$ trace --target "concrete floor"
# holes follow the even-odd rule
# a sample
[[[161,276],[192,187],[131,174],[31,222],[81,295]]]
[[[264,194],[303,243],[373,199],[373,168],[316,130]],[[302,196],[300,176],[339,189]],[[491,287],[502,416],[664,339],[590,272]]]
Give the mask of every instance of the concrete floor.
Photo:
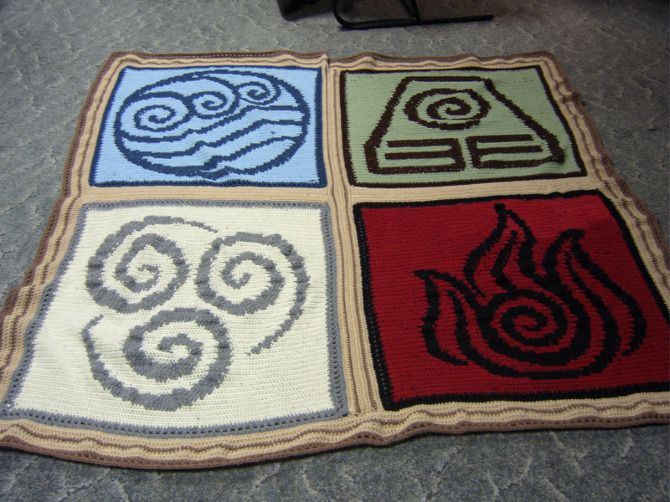
[[[61,174],[76,119],[89,85],[109,52],[121,50],[175,52],[260,51],[283,48],[298,51],[327,51],[333,58],[369,50],[394,55],[451,55],[468,52],[484,56],[542,50],[553,51],[561,60],[583,98],[620,173],[668,230],[668,2],[663,0],[563,0],[490,1],[472,2],[497,15],[493,22],[482,24],[440,25],[361,32],[341,32],[323,2],[309,9],[309,15],[291,23],[282,19],[273,0],[203,0],[183,2],[148,0],[0,0],[0,209],[0,297],[19,282],[32,257],[60,185]],[[0,500],[149,500],[162,497],[177,500],[268,500],[291,499],[330,500],[669,500],[669,427],[656,426],[622,430],[544,432],[421,437],[387,448],[364,447],[262,465],[195,472],[144,472],[84,465],[13,451],[0,451]]]

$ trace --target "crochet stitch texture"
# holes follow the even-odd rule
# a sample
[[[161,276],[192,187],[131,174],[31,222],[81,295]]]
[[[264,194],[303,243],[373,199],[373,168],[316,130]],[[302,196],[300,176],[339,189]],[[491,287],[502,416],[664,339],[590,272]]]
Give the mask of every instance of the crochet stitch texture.
[[[391,58],[368,54],[332,61],[324,54],[262,53],[254,54],[157,55],[114,53],[103,67],[84,106],[57,203],[36,258],[22,286],[8,297],[0,328],[0,445],[84,461],[142,468],[191,468],[246,463],[360,444],[385,444],[419,433],[577,427],[610,427],[665,422],[670,418],[668,311],[670,296],[667,246],[653,218],[613,173],[602,144],[558,63],[547,53],[489,58]]]

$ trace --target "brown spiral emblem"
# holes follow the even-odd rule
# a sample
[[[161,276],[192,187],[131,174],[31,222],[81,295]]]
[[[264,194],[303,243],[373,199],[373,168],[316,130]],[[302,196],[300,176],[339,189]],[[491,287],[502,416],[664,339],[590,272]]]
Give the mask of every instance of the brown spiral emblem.
[[[497,88],[491,79],[468,76],[414,76],[401,79],[387,103],[378,123],[363,146],[368,169],[371,173],[383,175],[422,173],[441,173],[465,171],[469,169],[486,169],[531,168],[549,164],[562,164],[565,160],[565,153],[557,136],[542,125]]]
[[[471,90],[464,90],[444,88],[439,88],[419,93],[410,98],[404,108],[405,113],[409,119],[426,127],[447,130],[460,130],[475,126],[487,115],[490,109],[489,103],[479,94]]]

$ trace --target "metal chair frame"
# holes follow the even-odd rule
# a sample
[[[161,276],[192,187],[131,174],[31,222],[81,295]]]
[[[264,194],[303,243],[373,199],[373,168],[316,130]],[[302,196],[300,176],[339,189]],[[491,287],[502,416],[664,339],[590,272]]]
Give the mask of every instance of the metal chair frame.
[[[407,12],[409,16],[408,18],[394,19],[383,19],[364,21],[350,21],[344,18],[340,9],[340,0],[333,0],[333,14],[336,19],[344,29],[363,29],[382,28],[447,23],[481,21],[485,21],[493,19],[493,15],[489,14],[484,14],[468,16],[463,16],[432,18],[425,19],[422,16],[416,0],[399,0]]]

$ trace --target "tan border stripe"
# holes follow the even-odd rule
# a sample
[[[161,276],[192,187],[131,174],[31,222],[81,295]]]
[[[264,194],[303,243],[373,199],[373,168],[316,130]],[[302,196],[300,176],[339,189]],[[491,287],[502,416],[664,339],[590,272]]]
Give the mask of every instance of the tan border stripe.
[[[0,348],[0,395],[4,395],[23,352],[26,326],[35,313],[46,284],[52,280],[73,232],[75,219],[83,202],[97,201],[170,198],[175,188],[154,187],[150,190],[135,187],[111,190],[86,185],[105,104],[122,68],[129,66],[177,67],[197,64],[288,65],[323,68],[324,159],[329,181],[326,189],[271,189],[252,187],[179,188],[179,198],[315,200],[331,203],[338,262],[338,298],[341,338],[350,415],[341,419],[252,434],[227,436],[160,439],[46,425],[26,420],[0,422],[1,445],[82,461],[140,468],[195,468],[254,462],[361,444],[387,444],[424,432],[460,433],[474,431],[591,427],[621,427],[670,421],[670,392],[648,393],[594,400],[563,400],[526,403],[500,401],[483,403],[448,403],[437,405],[418,405],[395,412],[383,411],[378,394],[362,306],[360,264],[351,207],[355,202],[441,199],[516,193],[540,193],[599,188],[618,206],[638,245],[642,257],[666,302],[670,299],[668,247],[654,218],[614,173],[599,137],[559,64],[549,53],[537,53],[506,57],[480,58],[470,55],[442,58],[391,58],[368,53],[328,63],[326,54],[299,54],[285,51],[264,53],[170,54],[115,53],[104,64],[89,92],[81,114],[65,168],[61,194],[53,210],[33,264],[26,273],[22,286],[9,294],[1,317]],[[520,64],[539,64],[550,85],[550,91],[576,136],[579,151],[585,159],[588,176],[568,179],[524,181],[453,187],[379,190],[349,187],[344,169],[338,100],[340,71],[362,69],[437,69],[477,66],[492,68],[508,68]]]

